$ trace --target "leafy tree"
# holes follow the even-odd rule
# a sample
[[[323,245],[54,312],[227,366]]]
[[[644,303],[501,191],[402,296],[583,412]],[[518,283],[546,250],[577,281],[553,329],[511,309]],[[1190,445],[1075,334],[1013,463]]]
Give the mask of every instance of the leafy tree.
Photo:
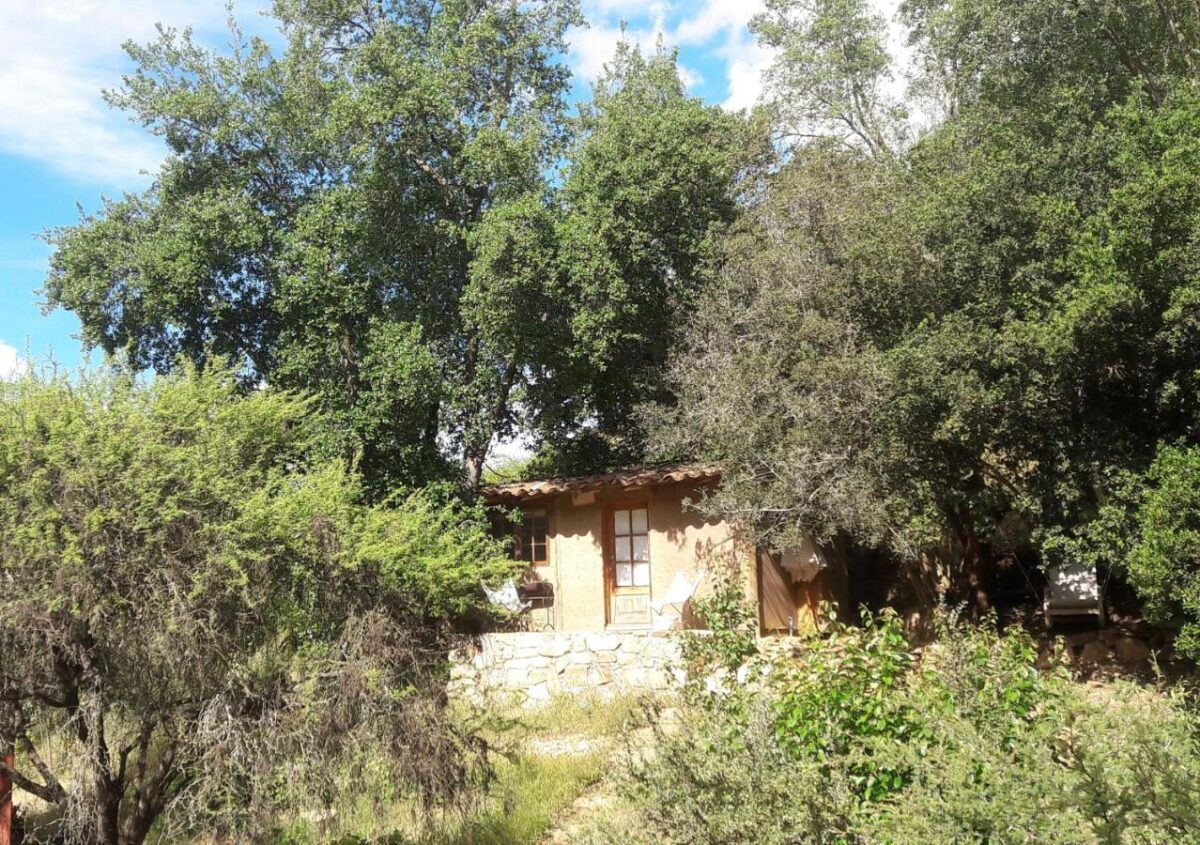
[[[780,121],[782,133],[793,138],[836,137],[843,143],[860,146],[874,155],[885,155],[900,149],[907,134],[907,109],[888,91],[894,75],[887,42],[887,22],[864,0],[766,0],[765,11],[753,18],[750,27],[761,43],[778,51],[778,56],[767,72],[767,99]]]
[[[551,394],[540,402],[539,430],[549,446],[546,462],[568,471],[605,468],[643,458],[643,435],[633,418],[633,410],[641,401],[670,398],[664,380],[665,363],[707,279],[715,233],[734,219],[743,178],[768,156],[764,127],[731,115],[688,94],[679,75],[675,53],[659,48],[649,56],[623,40],[581,111],[562,196],[566,215],[559,234],[563,282],[572,303],[570,364],[579,375],[563,381],[545,381]]]
[[[1055,2],[1002,0],[902,0],[899,17],[909,30],[909,42],[915,53],[914,95],[935,106],[936,113],[950,118],[985,104],[1014,115],[1023,113],[1032,118],[1049,112],[1064,96],[1112,104],[1136,89],[1160,101],[1176,79],[1195,73],[1194,43],[1200,23],[1200,12],[1191,4],[1142,0],[1097,0],[1066,6]]]
[[[244,840],[259,837],[286,812],[334,796],[332,773],[371,758],[387,765],[400,790],[436,802],[453,796],[484,774],[484,761],[444,715],[442,685],[449,622],[471,611],[480,579],[506,577],[513,565],[487,533],[485,517],[430,488],[372,508],[361,504],[360,482],[341,464],[312,460],[311,402],[283,391],[255,392],[240,399],[234,375],[216,367],[145,381],[120,374],[25,380],[0,386],[0,708],[22,759],[12,774],[18,787],[57,807],[68,841],[140,844],[153,831],[203,830]]]
[[[839,533],[889,548],[903,560],[936,564],[919,583],[946,586],[952,598],[987,606],[991,569],[999,559],[1031,550],[1062,554],[1096,521],[1117,477],[1147,468],[1160,442],[1196,436],[1194,365],[1190,340],[1197,174],[1194,152],[1196,93],[1182,53],[1200,34],[1189,14],[1165,18],[1138,4],[1105,4],[1099,18],[1075,29],[1063,22],[1057,3],[964,2],[905,6],[929,68],[962,68],[940,84],[957,91],[943,121],[893,159],[845,147],[841,135],[803,145],[771,180],[766,201],[754,205],[722,246],[720,279],[704,296],[687,348],[672,366],[679,405],[651,412],[661,452],[700,455],[727,463],[723,488],[705,507],[755,521],[770,542],[785,544],[808,532],[824,539]],[[1104,20],[1121,14],[1140,24],[1114,34]],[[954,41],[954,26],[979,34],[978,41]],[[952,51],[971,50],[969,63]]]
[[[134,366],[170,371],[182,357],[201,364],[216,354],[239,362],[244,382],[312,392],[327,415],[329,444],[346,456],[356,455],[375,496],[399,484],[449,477],[458,458],[466,487],[477,486],[492,441],[524,428],[562,446],[589,428],[626,447],[591,461],[622,460],[638,453],[639,437],[626,437],[628,407],[661,391],[661,362],[701,278],[710,227],[732,218],[736,175],[747,154],[740,121],[685,94],[671,53],[645,58],[625,44],[577,124],[566,117],[569,72],[560,59],[567,27],[580,22],[575,0],[468,0],[371,3],[280,0],[274,8],[287,46],[278,56],[262,41],[237,34],[232,54],[209,53],[172,30],[148,46],[128,46],[138,69],[110,99],[166,140],[170,154],[147,193],[107,202],[99,213],[49,235],[55,251],[45,290],[48,305],[76,312],[87,344],[123,352]]]
[[[854,319],[859,312],[872,313],[885,304],[859,298],[885,296],[883,272],[874,284],[856,287],[852,272],[835,263],[858,232],[853,227],[864,219],[890,220],[886,172],[854,152],[825,145],[805,147],[771,180],[764,201],[747,213],[722,242],[721,275],[703,294],[688,336],[688,347],[671,362],[678,403],[645,409],[660,455],[698,455],[721,462],[726,471],[719,491],[700,505],[752,522],[770,545],[796,544],[812,532],[824,540],[843,530],[882,545],[904,517],[890,509],[886,467],[890,445],[882,430],[888,384],[884,363]]]
[[[476,484],[491,438],[514,425],[514,392],[548,356],[560,318],[551,275],[536,273],[553,258],[537,235],[548,216],[549,172],[565,150],[568,71],[558,59],[566,27],[580,21],[574,0],[543,0],[530,4],[475,0],[370,2],[282,0],[274,8],[287,48],[278,56],[263,41],[236,36],[232,55],[213,54],[192,43],[189,34],[166,31],[149,46],[127,46],[138,69],[110,99],[164,139],[171,153],[147,193],[106,203],[100,213],[49,235],[56,249],[46,289],[48,305],[68,308],[80,316],[85,343],[125,352],[132,365],[170,371],[181,354],[199,363],[216,354],[239,362],[246,382],[314,391],[329,412],[335,440],[347,455],[362,451],[362,466],[373,489],[446,474],[439,439],[463,460],[468,485]]]

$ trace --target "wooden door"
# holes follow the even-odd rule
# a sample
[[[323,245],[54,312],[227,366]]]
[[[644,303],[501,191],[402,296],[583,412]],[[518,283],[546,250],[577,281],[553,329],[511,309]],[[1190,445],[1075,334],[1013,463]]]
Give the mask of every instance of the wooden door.
[[[813,630],[819,624],[821,603],[829,599],[826,588],[826,573],[819,573],[810,581],[797,583],[782,565],[779,556],[760,550],[758,554],[758,592],[761,633]]]
[[[790,580],[775,558],[766,551],[758,550],[758,585],[761,629],[763,633],[786,631],[795,623],[795,603]]]
[[[650,598],[650,562],[648,519],[648,506],[644,503],[611,505],[606,511],[606,580],[609,592],[608,623],[615,627],[651,627]]]

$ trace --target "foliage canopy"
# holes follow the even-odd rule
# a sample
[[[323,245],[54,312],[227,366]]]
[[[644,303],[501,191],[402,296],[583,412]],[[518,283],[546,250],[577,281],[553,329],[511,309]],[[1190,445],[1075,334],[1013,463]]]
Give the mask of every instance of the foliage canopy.
[[[371,492],[452,476],[458,460],[467,487],[477,486],[492,442],[522,427],[580,459],[602,464],[640,454],[640,439],[626,424],[630,404],[660,396],[662,363],[671,337],[697,286],[711,226],[732,218],[735,176],[752,148],[740,121],[686,94],[670,52],[645,56],[623,44],[578,120],[567,115],[568,68],[561,61],[567,28],[582,22],[575,1],[415,0],[375,3],[280,0],[273,9],[286,44],[282,52],[234,30],[232,54],[207,52],[184,33],[165,31],[149,45],[127,45],[137,69],[109,99],[166,141],[170,154],[147,192],[107,202],[98,213],[48,235],[55,251],[45,290],[48,306],[68,308],[80,318],[86,344],[123,352],[135,367],[170,371],[181,358],[202,364],[215,354],[238,362],[245,383],[310,391],[327,414],[333,448],[360,459]],[[569,447],[576,437],[612,445],[613,455]]]
[[[936,120],[885,156],[858,128],[801,140],[769,180],[765,198],[748,208],[718,253],[722,272],[704,293],[684,347],[673,358],[671,382],[678,400],[647,411],[660,455],[693,454],[726,465],[723,488],[706,506],[753,521],[773,548],[838,534],[891,550],[902,560],[932,559],[952,598],[987,606],[993,564],[1002,559],[1052,560],[1086,534],[1126,473],[1144,473],[1164,442],[1194,441],[1198,423],[1195,244],[1199,205],[1196,142],[1200,102],[1192,67],[1200,35],[1200,16],[1176,4],[1102,1],[1077,14],[1056,3],[979,0],[927,3],[912,1],[901,9],[918,62],[913,100],[937,96]],[[856,91],[856,74],[883,73],[864,52],[859,63],[836,71],[840,41],[824,34],[878,30],[862,3],[774,2],[759,29],[786,47],[777,60],[772,96],[782,101],[842,102],[815,89],[810,65],[841,74],[839,92]]]

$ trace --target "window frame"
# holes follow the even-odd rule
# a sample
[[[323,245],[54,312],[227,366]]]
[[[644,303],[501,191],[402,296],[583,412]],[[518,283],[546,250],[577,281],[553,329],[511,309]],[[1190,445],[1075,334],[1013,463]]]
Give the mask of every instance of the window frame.
[[[550,516],[547,508],[521,508],[521,521],[515,526],[513,552],[513,559],[525,563],[532,568],[548,566],[550,562]],[[541,522],[540,542],[535,532],[537,521]],[[535,556],[540,545],[543,556],[540,560]]]

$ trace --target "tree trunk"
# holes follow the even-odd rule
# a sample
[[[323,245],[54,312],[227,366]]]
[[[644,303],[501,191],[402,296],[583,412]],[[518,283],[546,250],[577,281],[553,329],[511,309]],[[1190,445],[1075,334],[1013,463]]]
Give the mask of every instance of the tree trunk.
[[[478,492],[482,482],[482,476],[484,464],[486,457],[486,451],[464,455],[464,466],[465,474],[464,485],[468,492],[473,494]]]
[[[153,824],[157,817],[157,812],[143,800],[129,815],[124,826],[124,836],[122,840],[122,845],[141,845],[146,839]]]
[[[959,515],[959,537],[962,547],[962,552],[958,578],[959,586],[957,599],[966,601],[976,615],[981,615],[991,609],[990,587],[989,556],[980,542],[973,523],[973,518],[969,509],[963,509]]]
[[[100,845],[121,845],[119,818],[122,796],[122,792],[108,775],[101,773],[96,776],[96,842]]]
[[[127,813],[122,830],[121,845],[142,845],[146,840],[152,827],[158,816],[158,810],[143,799],[137,802]]]
[[[0,773],[0,845],[16,845],[14,838],[14,811],[12,801],[13,784],[5,773]],[[0,739],[0,760],[10,768],[14,766],[15,759],[14,752],[14,743],[9,739]]]
[[[134,768],[135,772],[132,791],[125,794],[126,811],[122,829],[122,845],[142,845],[149,835],[151,829],[171,797],[181,787],[175,768],[176,750],[173,744],[169,743],[159,750],[153,774],[147,771],[148,759],[151,755],[151,744],[153,724],[143,727],[141,752]],[[125,785],[130,786],[127,779]]]
[[[939,584],[939,562],[935,554],[921,553],[917,558],[902,565],[909,587],[914,595],[916,603],[915,612],[917,616],[909,623],[923,637],[931,634],[934,617],[941,600]]]

